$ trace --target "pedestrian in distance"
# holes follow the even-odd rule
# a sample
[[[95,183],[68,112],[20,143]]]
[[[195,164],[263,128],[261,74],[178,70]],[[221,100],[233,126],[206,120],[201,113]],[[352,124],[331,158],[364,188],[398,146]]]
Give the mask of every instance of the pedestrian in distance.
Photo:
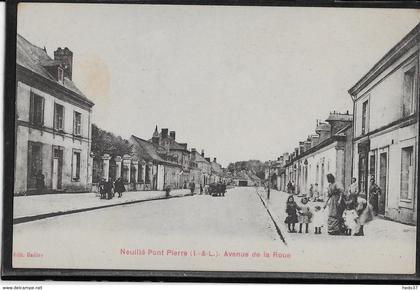
[[[191,195],[192,194],[194,194],[195,188],[195,183],[192,181],[190,184]]]
[[[317,205],[316,207],[315,205],[312,221],[315,230],[315,234],[321,234],[321,229],[324,225],[325,216],[324,215],[324,210],[321,209],[321,206]]]
[[[99,187],[100,199],[105,199],[106,197],[106,182],[105,178],[102,178],[99,183],[98,186]]]
[[[200,195],[204,194],[203,193],[203,187],[201,183],[200,185]]]
[[[124,184],[121,177],[117,179],[114,183],[115,192],[119,193],[118,194],[118,198],[121,198],[122,197],[122,193],[126,191]]]
[[[226,190],[226,184],[224,181],[221,186],[222,192],[222,196],[225,196]]]
[[[290,195],[287,200],[286,205],[286,212],[287,216],[285,220],[285,222],[288,226],[288,232],[291,233],[296,233],[295,226],[295,225],[298,221],[297,211],[300,209],[294,200],[294,199],[293,195]]]
[[[292,190],[292,184],[290,180],[287,185],[287,193],[292,194],[293,193]]]
[[[112,179],[110,178],[105,184],[105,189],[106,199],[112,199],[113,195],[114,186],[113,185]]]
[[[301,200],[301,205],[299,211],[298,209],[299,216],[298,214],[299,229],[299,233],[302,233],[303,224],[305,224],[305,233],[308,233],[309,231],[308,227],[312,217],[312,213],[309,206],[308,205],[308,198],[304,197]]]
[[[373,176],[370,180],[369,193],[370,199],[369,197],[369,202],[372,206],[374,214],[375,215],[379,214],[378,213],[378,209],[379,197],[381,194],[381,190],[379,186],[375,183],[375,180]]]

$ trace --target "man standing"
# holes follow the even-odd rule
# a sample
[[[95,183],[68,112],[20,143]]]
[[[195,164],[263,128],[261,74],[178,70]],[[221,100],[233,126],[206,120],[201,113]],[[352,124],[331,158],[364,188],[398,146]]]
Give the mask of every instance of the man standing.
[[[372,206],[374,214],[375,215],[377,215],[378,211],[379,194],[380,196],[381,194],[381,190],[379,186],[375,183],[375,179],[372,177],[370,181],[369,191],[370,199],[369,197],[369,202]]]

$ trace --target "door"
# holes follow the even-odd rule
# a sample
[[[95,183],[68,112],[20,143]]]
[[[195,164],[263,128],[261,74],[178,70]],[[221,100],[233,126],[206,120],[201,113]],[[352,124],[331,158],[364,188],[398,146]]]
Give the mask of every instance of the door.
[[[366,152],[362,152],[364,153],[359,153],[359,177],[358,175],[359,181],[359,187],[360,193],[366,194],[367,196],[367,191],[368,181],[367,183],[368,176],[367,160],[367,156]]]
[[[62,148],[56,147],[53,150],[52,180],[52,188],[53,190],[57,190],[62,189],[62,174],[63,156],[63,152]]]
[[[379,160],[380,164],[379,165],[379,186],[381,190],[381,194],[379,197],[379,202],[378,213],[382,215],[386,214],[385,213],[386,202],[387,192],[387,169],[388,171],[387,164],[387,152],[381,152],[379,156]]]
[[[57,158],[53,158],[53,162],[52,179],[52,188],[53,190],[57,190],[58,188],[58,171],[59,159]]]

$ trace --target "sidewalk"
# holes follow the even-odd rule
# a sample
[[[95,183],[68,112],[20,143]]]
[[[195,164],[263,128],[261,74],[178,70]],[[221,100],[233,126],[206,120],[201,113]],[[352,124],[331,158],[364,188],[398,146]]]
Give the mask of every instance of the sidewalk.
[[[79,193],[57,194],[50,194],[26,196],[18,196],[14,197],[14,224],[25,222],[53,216],[90,210],[125,204],[127,204],[150,200],[165,199],[165,191],[132,191],[128,192],[124,192],[121,198],[115,197],[109,200],[100,199],[97,193]],[[180,197],[192,194],[189,189],[179,189],[170,191],[170,197]]]
[[[267,200],[267,192],[260,187],[258,193],[276,222],[291,252],[296,253],[295,258],[303,263],[304,267],[312,270],[318,263],[318,269],[320,263],[331,270],[350,271],[362,272],[366,270],[376,272],[388,271],[394,273],[406,273],[414,270],[416,251],[416,227],[380,218],[376,218],[364,227],[365,236],[336,236],[328,235],[326,224],[322,229],[322,235],[314,235],[314,228],[309,224],[309,234],[288,233],[287,226],[284,222],[286,215],[285,211],[287,198],[289,194],[271,189],[270,200]],[[295,196],[295,200],[299,206],[301,198]],[[309,203],[310,207],[314,207],[315,203]],[[296,224],[296,229],[299,230],[299,224]],[[327,215],[327,208],[325,214]]]

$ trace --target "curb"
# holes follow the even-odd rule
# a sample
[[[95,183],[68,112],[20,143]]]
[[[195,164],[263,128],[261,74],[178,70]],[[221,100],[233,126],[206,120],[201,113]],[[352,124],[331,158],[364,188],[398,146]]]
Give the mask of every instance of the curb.
[[[77,209],[66,211],[62,211],[36,215],[30,216],[21,217],[13,219],[13,225],[18,224],[44,219],[58,216],[65,215],[73,214],[83,212],[112,207],[132,204],[150,201],[164,200],[173,198],[177,198],[189,196],[193,196],[190,192],[189,194],[174,196],[164,197],[150,198],[152,199],[137,200],[120,203],[105,205],[98,206],[86,208]]]
[[[264,200],[258,192],[258,190],[256,190],[256,192],[266,210],[269,216],[275,227],[277,233],[280,238],[285,245],[287,246],[287,243],[282,233],[280,228],[274,218],[270,211],[269,207],[268,206]]]

